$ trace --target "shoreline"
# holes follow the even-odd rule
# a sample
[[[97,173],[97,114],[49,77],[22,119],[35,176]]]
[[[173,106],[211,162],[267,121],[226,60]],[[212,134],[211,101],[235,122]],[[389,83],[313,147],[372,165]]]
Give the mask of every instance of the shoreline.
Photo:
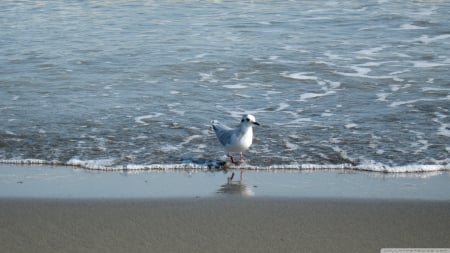
[[[110,172],[95,171],[63,166],[48,166],[38,165],[32,166],[0,165],[0,198],[77,199],[119,199],[200,198],[223,197],[262,198],[289,198],[360,199],[431,200],[450,201],[450,172],[403,174],[390,174],[334,170],[310,171],[251,171],[243,170],[242,179],[238,170],[220,171],[166,171]],[[236,175],[233,182],[228,181],[233,171]]]
[[[246,199],[238,198],[203,198],[201,199],[162,199],[118,200],[104,199],[100,200],[24,199],[0,199],[0,220],[2,225],[0,231],[0,242],[5,252],[125,252],[226,252],[380,252],[380,248],[449,248],[448,233],[450,229],[450,202],[367,200],[321,199],[293,199],[271,198]]]
[[[357,165],[353,163],[331,164],[308,164],[259,166],[252,165],[244,163],[238,165],[232,164],[228,161],[212,160],[205,160],[193,161],[189,163],[159,164],[154,164],[140,165],[136,164],[120,165],[111,165],[109,160],[89,160],[85,161],[76,159],[72,159],[66,162],[52,160],[52,161],[37,159],[20,159],[16,160],[10,159],[0,160],[0,166],[54,166],[67,167],[77,169],[83,169],[91,171],[108,172],[137,172],[135,173],[150,171],[150,172],[165,171],[188,171],[192,170],[205,171],[215,171],[235,169],[242,169],[248,171],[283,171],[287,172],[292,171],[310,171],[333,170],[389,174],[404,174],[431,173],[450,172],[450,165],[434,164],[418,164],[390,166],[379,164],[373,164],[369,163]]]

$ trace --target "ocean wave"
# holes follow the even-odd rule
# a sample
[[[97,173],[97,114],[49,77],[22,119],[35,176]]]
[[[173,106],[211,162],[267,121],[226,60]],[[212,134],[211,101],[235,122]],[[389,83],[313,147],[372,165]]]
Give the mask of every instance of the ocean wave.
[[[209,171],[214,170],[220,170],[235,169],[259,171],[312,171],[343,170],[382,173],[422,173],[446,171],[450,171],[450,164],[416,164],[397,166],[390,166],[371,161],[355,164],[346,163],[340,164],[277,164],[266,166],[256,166],[244,163],[239,165],[230,164],[219,160],[200,160],[184,161],[180,163],[166,164],[132,164],[120,165],[114,164],[114,159],[87,160],[71,159],[67,162],[55,161],[50,161],[38,159],[8,159],[4,160],[0,160],[0,164],[19,165],[39,165],[62,166],[70,166],[88,170],[105,171],[166,171],[189,170]]]

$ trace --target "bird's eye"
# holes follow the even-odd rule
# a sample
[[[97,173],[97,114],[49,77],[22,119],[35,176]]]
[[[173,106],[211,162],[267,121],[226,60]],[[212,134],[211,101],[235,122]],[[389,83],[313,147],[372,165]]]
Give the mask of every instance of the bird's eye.
[[[247,123],[249,120],[250,122],[249,118],[246,118]]]
[[[244,119],[242,119],[241,122],[244,122]]]

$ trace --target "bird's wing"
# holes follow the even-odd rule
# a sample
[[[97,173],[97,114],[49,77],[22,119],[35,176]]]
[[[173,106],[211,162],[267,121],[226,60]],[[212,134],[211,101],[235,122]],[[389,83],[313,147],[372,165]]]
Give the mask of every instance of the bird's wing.
[[[227,126],[215,122],[213,125],[213,128],[217,137],[219,141],[222,145],[226,146],[231,143],[232,137],[235,131],[231,128]]]

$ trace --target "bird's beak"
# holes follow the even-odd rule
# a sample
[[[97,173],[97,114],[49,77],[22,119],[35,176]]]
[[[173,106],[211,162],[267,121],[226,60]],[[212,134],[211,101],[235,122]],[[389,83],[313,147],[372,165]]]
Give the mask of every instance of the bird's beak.
[[[255,125],[261,126],[260,125],[258,122],[251,122]]]

